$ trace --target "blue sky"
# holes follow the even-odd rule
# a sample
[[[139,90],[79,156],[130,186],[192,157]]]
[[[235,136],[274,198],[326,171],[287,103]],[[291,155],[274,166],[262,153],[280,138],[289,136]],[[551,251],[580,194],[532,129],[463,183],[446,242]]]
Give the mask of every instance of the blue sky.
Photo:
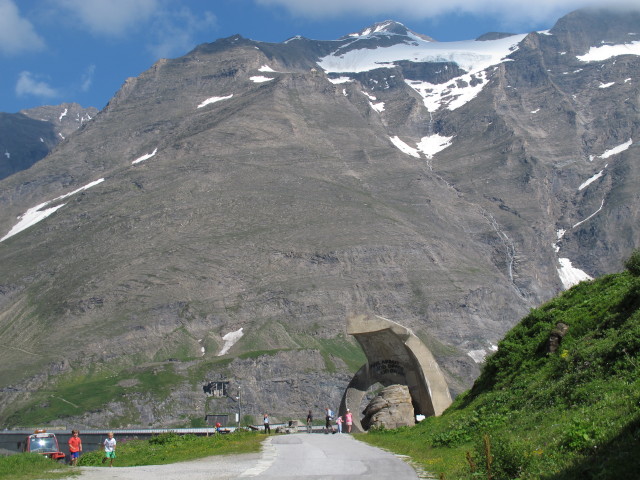
[[[255,40],[281,42],[295,35],[324,40],[335,39],[380,21],[393,18],[411,29],[440,41],[468,40],[490,31],[521,33],[551,28],[557,19],[575,9],[587,6],[598,6],[603,0],[539,0],[533,3],[528,0],[185,0],[0,0],[0,112],[14,113],[22,109],[74,101],[85,107],[103,108],[128,77],[139,75],[160,58],[173,58],[183,55],[199,44],[236,34]],[[637,6],[637,0],[628,2]]]

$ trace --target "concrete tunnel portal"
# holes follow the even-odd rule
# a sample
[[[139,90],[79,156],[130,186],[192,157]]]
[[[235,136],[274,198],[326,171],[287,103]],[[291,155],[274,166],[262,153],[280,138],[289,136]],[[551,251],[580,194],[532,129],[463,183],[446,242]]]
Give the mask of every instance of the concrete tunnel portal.
[[[423,342],[410,330],[395,322],[376,315],[353,315],[347,319],[347,333],[354,336],[362,348],[367,358],[367,363],[358,370],[345,391],[340,405],[339,414],[344,416],[348,407],[354,413],[352,432],[364,431],[359,414],[361,403],[368,389],[379,382],[384,387],[395,384],[405,385],[408,387],[415,413],[427,416],[438,416],[450,405],[452,401],[446,381],[433,355]]]

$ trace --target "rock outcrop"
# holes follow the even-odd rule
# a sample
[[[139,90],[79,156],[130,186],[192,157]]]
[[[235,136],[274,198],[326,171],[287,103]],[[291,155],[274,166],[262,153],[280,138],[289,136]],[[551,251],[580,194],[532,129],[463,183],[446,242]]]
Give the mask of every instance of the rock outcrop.
[[[362,425],[366,429],[383,427],[387,429],[392,429],[404,426],[411,426],[415,425],[414,409],[411,401],[411,397],[408,388],[404,385],[392,385],[382,389],[382,391],[368,404],[363,413]]]

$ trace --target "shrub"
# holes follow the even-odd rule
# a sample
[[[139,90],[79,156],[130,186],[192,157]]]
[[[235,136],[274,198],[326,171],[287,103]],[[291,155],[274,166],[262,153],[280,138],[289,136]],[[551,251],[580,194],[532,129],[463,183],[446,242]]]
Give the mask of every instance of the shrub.
[[[635,249],[632,253],[630,257],[625,261],[625,267],[632,275],[636,276],[640,276],[640,249]]]
[[[475,447],[474,462],[478,470],[493,480],[510,480],[520,478],[524,472],[526,472],[532,460],[532,456],[530,452],[531,448],[522,441],[517,439],[511,439],[495,436],[484,435],[481,441],[477,443]]]

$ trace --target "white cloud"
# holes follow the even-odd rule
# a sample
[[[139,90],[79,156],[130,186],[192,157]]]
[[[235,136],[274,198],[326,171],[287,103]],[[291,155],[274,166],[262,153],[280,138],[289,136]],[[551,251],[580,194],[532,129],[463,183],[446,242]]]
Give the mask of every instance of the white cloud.
[[[197,33],[215,27],[217,20],[215,15],[208,11],[196,14],[186,7],[171,9],[176,3],[164,0],[55,0],[53,9],[76,20],[79,26],[94,35],[116,38],[122,38],[142,34],[146,37],[148,44],[146,48],[154,58],[166,58],[184,54],[196,45],[194,39]]]
[[[19,74],[18,80],[16,84],[15,91],[18,96],[24,96],[31,95],[46,98],[53,98],[59,96],[59,92],[44,81],[40,80],[34,76],[34,74],[28,71],[24,71]]]
[[[11,55],[22,53],[28,51],[41,50],[44,46],[44,42],[41,37],[37,34],[32,24],[27,20],[21,16],[15,3],[11,0],[0,0],[0,53]]]
[[[139,22],[147,21],[160,7],[158,0],[57,0],[57,6],[65,10],[77,19],[82,26],[94,34],[117,37],[126,33],[130,29],[134,29]]]
[[[213,30],[217,23],[216,15],[208,11],[197,15],[185,7],[176,11],[157,11],[149,30],[151,38],[151,43],[148,49],[155,58],[167,58],[185,54],[195,46],[194,38],[199,31]]]
[[[259,4],[266,6],[277,6],[285,8],[293,15],[308,18],[335,18],[346,14],[368,16],[401,17],[421,19],[432,18],[447,14],[495,15],[502,18],[506,25],[515,25],[524,24],[528,21],[555,21],[558,17],[578,8],[603,6],[602,0],[540,0],[534,3],[527,0],[450,0],[446,2],[439,2],[420,0],[325,0],[321,2],[314,0],[254,0]],[[614,4],[638,9],[638,0],[615,0],[607,3],[608,8]]]
[[[81,77],[81,83],[80,87],[81,91],[85,92],[89,91],[92,84],[96,66],[93,64],[89,65]]]

